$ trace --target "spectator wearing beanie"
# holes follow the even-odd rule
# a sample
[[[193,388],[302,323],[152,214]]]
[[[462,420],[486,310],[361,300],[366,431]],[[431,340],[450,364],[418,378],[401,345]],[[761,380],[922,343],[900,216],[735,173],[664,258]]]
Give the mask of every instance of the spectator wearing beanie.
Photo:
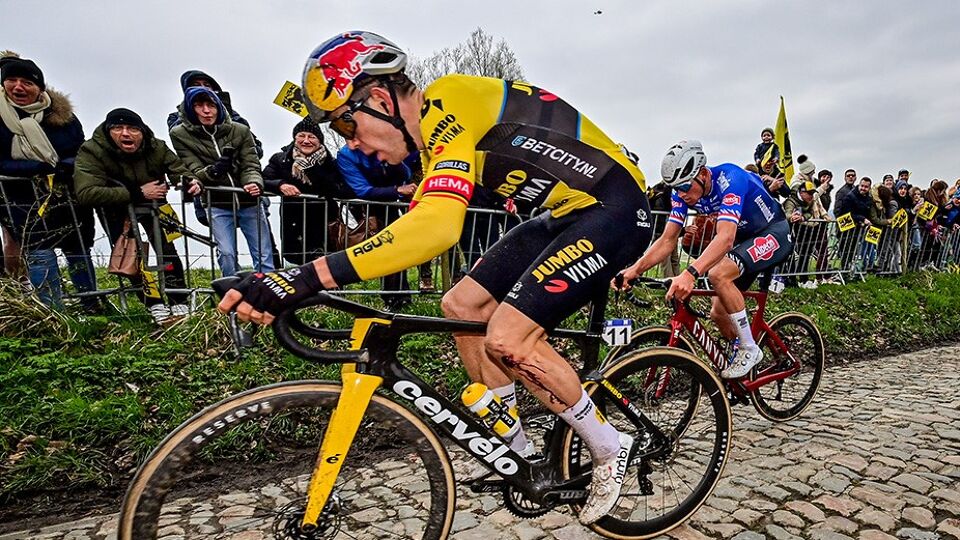
[[[754,164],[761,170],[763,170],[763,164],[771,161],[775,163],[779,162],[780,156],[779,149],[774,140],[775,135],[773,129],[768,127],[763,129],[761,133],[761,143],[755,148],[754,157]]]
[[[327,252],[327,239],[328,224],[337,220],[338,208],[334,198],[350,199],[355,196],[351,189],[347,186],[334,159],[324,144],[324,135],[319,126],[307,117],[295,125],[292,131],[292,142],[271,156],[262,174],[267,191],[283,195],[280,211],[282,251],[285,259],[292,264],[303,264]],[[303,194],[321,197],[325,200],[301,198]]]
[[[173,244],[166,240],[165,230],[154,228],[159,224],[155,207],[167,203],[168,178],[173,185],[180,185],[183,180],[190,195],[199,194],[201,187],[199,182],[189,177],[191,173],[171,149],[161,140],[155,138],[154,134],[137,113],[124,108],[109,111],[104,122],[95,129],[91,138],[83,143],[77,156],[75,178],[78,200],[83,204],[101,209],[102,223],[111,244],[115,244],[122,233],[129,214],[128,205],[133,204],[137,220],[146,231],[148,239],[162,263],[164,286],[170,289],[186,289],[183,265]],[[172,306],[167,306],[162,299],[148,297],[141,292],[140,297],[157,323],[162,324],[174,317],[187,316],[187,292],[167,292],[167,297]],[[136,285],[143,285],[142,275],[130,279]]]
[[[44,75],[36,63],[5,50],[0,56],[0,79],[4,88],[0,104],[0,176],[20,178],[25,180],[3,181],[1,194],[6,206],[0,214],[6,232],[5,249],[23,251],[31,285],[45,305],[62,308],[62,292],[55,248],[60,248],[67,260],[71,279],[78,292],[95,291],[94,272],[89,252],[93,239],[93,212],[88,209],[70,207],[69,197],[51,196],[46,182],[34,182],[35,178],[53,174],[55,185],[64,186],[69,194],[73,187],[73,166],[77,151],[84,139],[83,129],[66,95],[47,87]],[[97,310],[99,305],[96,299],[87,297],[80,302],[87,311]],[[43,217],[37,213],[44,200],[48,202]]]

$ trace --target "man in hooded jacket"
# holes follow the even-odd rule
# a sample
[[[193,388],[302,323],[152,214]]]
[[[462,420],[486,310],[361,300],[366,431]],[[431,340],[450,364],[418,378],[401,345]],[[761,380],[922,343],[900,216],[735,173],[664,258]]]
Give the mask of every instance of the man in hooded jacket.
[[[247,126],[232,121],[226,109],[214,91],[205,87],[188,87],[179,110],[181,123],[170,131],[171,141],[178,156],[205,187],[223,187],[240,188],[244,192],[212,191],[209,195],[209,220],[218,251],[218,260],[224,276],[239,273],[236,228],[240,228],[250,248],[254,269],[259,272],[273,271],[275,267],[272,255],[273,246],[265,213],[259,201],[263,188],[262,174],[252,134]]]

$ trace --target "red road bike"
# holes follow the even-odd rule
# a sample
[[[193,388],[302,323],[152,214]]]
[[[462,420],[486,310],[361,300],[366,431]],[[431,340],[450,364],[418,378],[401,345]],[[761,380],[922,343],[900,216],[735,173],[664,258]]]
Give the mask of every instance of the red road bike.
[[[753,336],[764,353],[764,358],[745,378],[724,381],[731,404],[752,404],[761,415],[773,421],[782,422],[797,417],[808,407],[817,392],[825,364],[824,344],[820,331],[810,317],[798,312],[783,313],[767,322],[764,317],[770,276],[761,276],[759,291],[744,291],[745,298],[756,300],[756,308],[750,323]],[[700,319],[707,316],[690,305],[689,300],[682,302],[672,301],[673,314],[666,325],[647,326],[633,333],[629,344],[611,349],[604,364],[632,351],[655,346],[668,346],[695,352],[695,346],[701,350],[718,373],[726,367],[729,359],[722,339],[718,340],[709,334]],[[699,387],[687,383],[673,384],[670,370],[648,373],[647,387],[655,398],[663,398],[678,391],[692,391],[689,403],[694,404],[699,398]],[[670,279],[637,278],[632,284],[657,289],[669,289]],[[694,289],[691,297],[715,297],[716,291],[704,289]],[[691,417],[696,410],[680,411],[682,423]]]

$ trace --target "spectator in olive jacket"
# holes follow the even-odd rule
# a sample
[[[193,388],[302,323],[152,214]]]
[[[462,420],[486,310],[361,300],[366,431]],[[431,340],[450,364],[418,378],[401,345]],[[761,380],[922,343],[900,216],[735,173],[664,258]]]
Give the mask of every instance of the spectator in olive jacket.
[[[258,201],[263,189],[263,180],[252,134],[247,126],[232,121],[214,91],[204,87],[189,87],[185,93],[183,102],[179,108],[182,123],[171,130],[171,141],[177,153],[187,166],[206,187],[240,188],[243,192],[213,191],[209,192],[209,220],[218,251],[218,259],[223,275],[235,275],[239,270],[236,229],[239,225],[249,247],[254,267],[257,271],[274,271],[271,240],[265,214]]]
[[[112,245],[121,236],[128,213],[128,204],[135,204],[139,224],[145,227],[149,241],[162,261],[164,282],[167,288],[185,289],[183,265],[173,244],[166,240],[164,229],[157,231],[154,226],[159,218],[153,207],[165,204],[169,177],[178,185],[182,175],[192,176],[181,161],[162,140],[157,139],[138,114],[128,109],[118,108],[108,113],[104,122],[94,130],[93,137],[82,144],[76,160],[75,181],[78,200],[82,204],[101,208],[104,228]],[[188,314],[186,292],[171,292],[166,295],[173,306],[167,307],[161,299],[140,295],[157,323],[164,323],[172,316],[184,316]],[[190,194],[200,193],[200,183],[192,178],[187,186]],[[142,275],[131,279],[136,284],[143,284]]]

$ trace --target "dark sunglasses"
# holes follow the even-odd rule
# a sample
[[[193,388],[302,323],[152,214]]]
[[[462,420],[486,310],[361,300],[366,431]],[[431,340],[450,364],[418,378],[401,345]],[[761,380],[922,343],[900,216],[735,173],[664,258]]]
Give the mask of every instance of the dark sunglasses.
[[[356,136],[357,123],[354,117],[354,113],[363,106],[364,99],[356,101],[348,102],[348,109],[337,117],[330,120],[330,127],[334,132],[348,140],[353,140]]]

